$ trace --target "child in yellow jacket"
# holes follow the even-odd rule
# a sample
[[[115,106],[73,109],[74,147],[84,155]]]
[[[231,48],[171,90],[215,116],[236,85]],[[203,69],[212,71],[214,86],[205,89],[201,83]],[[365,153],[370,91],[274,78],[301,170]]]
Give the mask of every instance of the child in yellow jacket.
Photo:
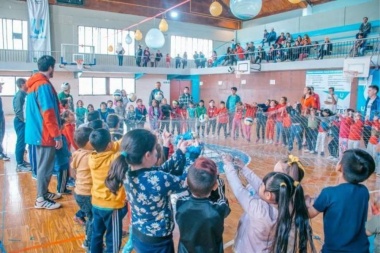
[[[107,187],[106,178],[113,177],[113,175],[109,175],[110,168],[112,163],[120,154],[120,142],[111,142],[111,134],[105,129],[95,129],[90,136],[90,142],[95,151],[89,156],[89,166],[91,170],[92,181],[93,185],[91,190],[93,210],[93,218],[91,244],[91,253],[99,253],[103,252],[103,238],[105,234],[106,247],[105,252],[118,252],[121,246],[122,232],[122,220],[127,213],[126,198],[126,194],[123,185],[119,188],[117,192],[113,192]]]

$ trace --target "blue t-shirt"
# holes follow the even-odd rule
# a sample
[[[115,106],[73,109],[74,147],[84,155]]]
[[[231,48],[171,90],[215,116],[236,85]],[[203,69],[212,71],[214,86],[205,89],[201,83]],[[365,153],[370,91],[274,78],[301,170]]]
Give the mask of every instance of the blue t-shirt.
[[[345,183],[336,186],[324,188],[314,203],[314,207],[318,212],[323,212],[324,216],[323,218],[325,243],[322,249],[322,253],[339,252],[369,253],[369,243],[366,234],[365,227],[365,223],[367,219],[368,210],[369,194],[368,190],[364,185],[358,184]]]

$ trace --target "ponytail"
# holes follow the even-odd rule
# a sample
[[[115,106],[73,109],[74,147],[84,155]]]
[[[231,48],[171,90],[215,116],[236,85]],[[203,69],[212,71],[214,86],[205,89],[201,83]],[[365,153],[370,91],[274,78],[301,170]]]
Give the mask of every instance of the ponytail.
[[[127,162],[126,156],[127,156],[123,151],[122,154],[115,159],[112,164],[107,177],[105,180],[105,184],[108,189],[114,194],[116,195],[119,190],[121,187],[125,178],[125,173],[129,170],[129,166]]]
[[[312,234],[313,234],[308,213],[308,210],[305,202],[304,193],[302,186],[298,184],[295,189],[293,205],[294,220],[295,226],[295,239],[294,248],[298,247],[298,252],[303,253],[312,252],[316,252],[313,241]],[[298,236],[298,245],[296,245],[297,241]]]

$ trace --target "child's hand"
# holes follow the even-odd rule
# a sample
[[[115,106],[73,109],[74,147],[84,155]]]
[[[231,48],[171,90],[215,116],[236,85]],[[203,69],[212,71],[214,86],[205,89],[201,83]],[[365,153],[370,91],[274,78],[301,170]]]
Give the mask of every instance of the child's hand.
[[[166,131],[161,134],[163,135],[161,135],[164,142],[165,144],[165,142],[169,142],[171,141],[171,137],[172,137],[171,133],[170,133]]]
[[[226,163],[232,163],[233,161],[233,157],[229,154],[223,154],[222,157],[223,162]]]
[[[245,163],[240,159],[239,158],[235,158],[234,161],[234,165],[240,169],[243,169],[241,168],[245,167]]]
[[[178,143],[178,147],[177,145],[178,149],[180,149],[181,150],[183,154],[185,154],[187,150],[187,147],[191,145],[190,144],[189,141],[184,141],[182,138]]]

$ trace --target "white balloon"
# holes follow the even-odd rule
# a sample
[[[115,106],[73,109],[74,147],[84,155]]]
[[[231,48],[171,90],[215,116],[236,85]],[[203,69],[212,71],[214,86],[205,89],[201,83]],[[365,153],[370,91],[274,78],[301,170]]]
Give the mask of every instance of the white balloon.
[[[126,35],[126,36],[125,40],[126,44],[131,44],[132,43],[132,39],[129,33]]]
[[[159,49],[163,47],[165,43],[165,38],[163,34],[160,30],[156,28],[151,28],[146,35],[145,40],[146,45],[150,48],[155,49]]]
[[[234,16],[240,19],[245,20],[251,19],[258,15],[262,7],[262,0],[231,0],[230,3],[230,9]]]

